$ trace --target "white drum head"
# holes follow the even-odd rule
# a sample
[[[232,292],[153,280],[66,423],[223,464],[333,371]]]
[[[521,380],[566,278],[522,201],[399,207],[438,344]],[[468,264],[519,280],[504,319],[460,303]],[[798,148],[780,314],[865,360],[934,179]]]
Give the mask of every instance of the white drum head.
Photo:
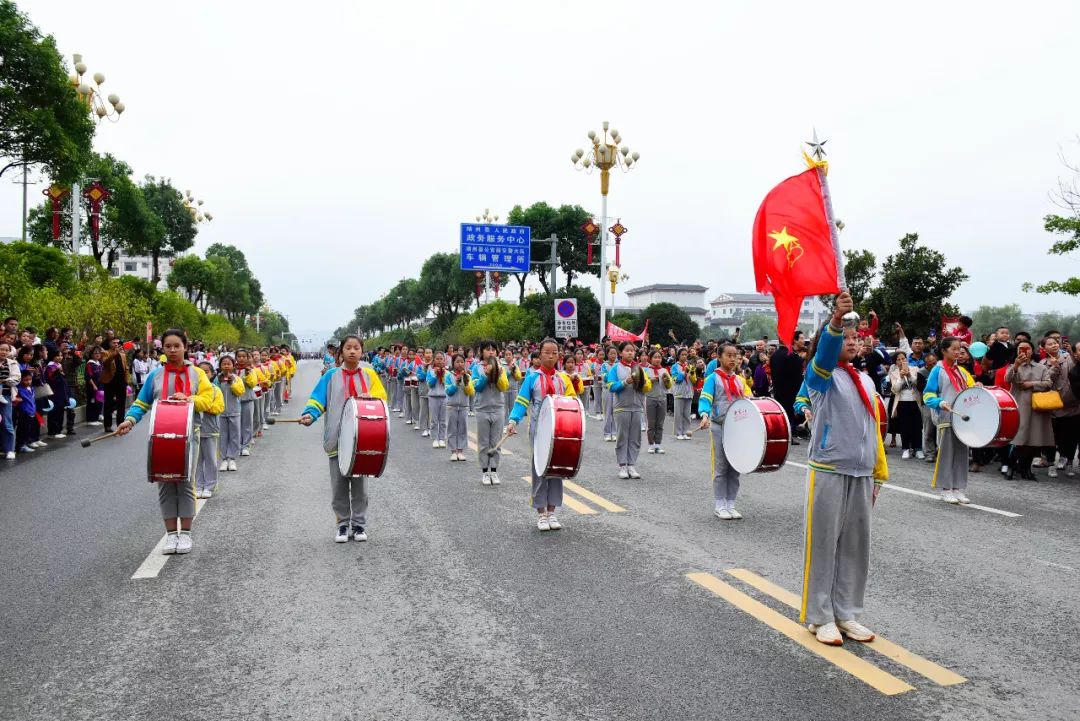
[[[756,471],[764,458],[767,438],[766,428],[764,419],[757,407],[747,399],[739,399],[732,404],[726,413],[722,431],[724,451],[729,464],[738,472],[744,474]]]
[[[952,404],[954,411],[952,418],[952,427],[958,439],[968,446],[980,448],[989,445],[998,433],[1000,421],[1000,409],[994,396],[985,388],[976,386],[961,391]],[[964,421],[962,415],[968,416],[970,420]]]
[[[354,399],[347,399],[343,406],[338,441],[338,458],[339,472],[344,476],[351,476],[356,447],[357,423],[357,407]]]
[[[537,416],[537,427],[534,435],[533,450],[533,462],[535,471],[538,476],[544,475],[550,461],[552,451],[554,434],[554,406],[549,397],[545,397]]]

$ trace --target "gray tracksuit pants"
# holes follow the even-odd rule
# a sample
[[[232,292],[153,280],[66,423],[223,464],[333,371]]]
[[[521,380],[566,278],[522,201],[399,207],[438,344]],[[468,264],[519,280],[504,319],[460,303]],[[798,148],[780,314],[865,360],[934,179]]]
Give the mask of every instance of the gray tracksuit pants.
[[[609,436],[616,435],[617,430],[614,417],[613,408],[614,401],[611,392],[605,387],[602,391],[602,400],[604,420],[603,432],[605,436]]]
[[[283,394],[285,382],[283,380],[274,384],[272,399],[273,412],[280,413],[283,407]]]
[[[468,443],[467,430],[467,426],[468,408],[466,404],[452,406],[447,409],[447,445],[450,450],[462,450],[466,448]]]
[[[427,395],[421,395],[419,399],[420,408],[419,409],[419,429],[423,432],[430,431],[431,423],[429,399]]]
[[[195,467],[183,483],[172,483],[158,482],[158,500],[163,519],[167,520],[179,518],[191,518],[195,516],[196,504],[194,480],[200,457],[200,448],[196,447],[191,453],[191,462],[195,464]],[[197,429],[193,440],[197,445],[201,439]]]
[[[431,427],[432,439],[442,441],[447,440],[447,400],[446,396],[429,396],[429,405],[431,417]]]
[[[641,442],[641,432],[642,410],[635,403],[634,407],[619,409],[614,412],[615,422],[617,430],[616,455],[619,466],[635,465],[640,450]]]
[[[933,456],[937,451],[937,429],[933,417],[933,410],[928,406],[921,404],[920,408],[922,419],[922,448],[927,456]]]
[[[951,424],[943,424],[938,426],[938,451],[932,483],[932,487],[942,490],[963,490],[967,488],[968,482],[969,460],[968,447],[959,440],[953,431]]]
[[[366,516],[368,504],[367,482],[368,478],[364,476],[353,478],[342,476],[339,469],[337,456],[331,456],[329,460],[331,493],[332,497],[331,505],[338,525],[345,523],[366,527]]]
[[[477,449],[479,465],[482,470],[497,469],[501,456],[501,449],[495,451],[494,455],[489,456],[488,451],[497,445],[501,437],[503,428],[505,424],[502,411],[498,409],[483,409],[477,411],[476,419],[477,435]]]
[[[213,490],[217,483],[217,478],[219,459],[218,450],[219,434],[209,434],[205,437],[201,438],[197,465],[196,488],[200,490]]]
[[[713,422],[710,429],[711,443],[711,456],[713,476],[714,502],[717,508],[721,507],[725,501],[734,503],[740,487],[740,475],[729,463],[723,446],[723,424]]]
[[[666,397],[662,396],[657,398],[650,397],[646,399],[647,440],[650,445],[659,445],[662,443],[664,426],[666,419]]]
[[[532,506],[537,509],[543,510],[549,507],[557,508],[563,504],[563,477],[552,477],[538,476],[535,469],[535,465],[531,457],[529,462],[531,477],[531,496]],[[532,417],[534,413],[530,413],[530,447],[535,448],[535,430],[538,425]]]
[[[234,460],[238,457],[241,446],[241,414],[232,416],[223,416],[219,417],[220,431],[218,448],[221,458],[228,460]]]
[[[411,387],[404,387],[403,406],[404,419],[408,423],[418,417],[418,390]]]
[[[503,421],[508,421],[518,395],[519,385],[515,383],[511,383],[508,391],[504,395],[505,416]]]
[[[405,398],[404,378],[399,370],[399,374],[395,382],[396,391],[395,404],[399,412],[403,412],[405,405],[404,396]]]
[[[254,435],[255,407],[256,403],[253,401],[241,401],[240,424],[240,445],[241,449],[249,449]]]
[[[820,625],[836,620],[843,621],[856,620],[863,610],[864,594],[869,567],[873,481],[873,477],[856,477],[812,470],[808,473],[807,503],[804,515],[804,577],[801,622]]]
[[[676,436],[688,435],[692,432],[691,413],[692,398],[682,398],[676,397],[674,400],[675,432]]]
[[[592,397],[592,413],[595,415],[603,415],[603,384],[601,378],[594,378],[594,384],[591,389]]]

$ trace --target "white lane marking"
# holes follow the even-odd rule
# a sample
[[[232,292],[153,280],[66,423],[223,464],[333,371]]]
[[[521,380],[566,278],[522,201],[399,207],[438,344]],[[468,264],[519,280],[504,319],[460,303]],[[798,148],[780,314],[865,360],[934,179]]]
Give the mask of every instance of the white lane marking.
[[[165,544],[168,534],[164,534],[146,558],[131,577],[131,579],[138,579],[153,578],[157,577],[171,556],[162,554],[161,551]],[[205,504],[207,499],[197,499],[195,515],[196,517]]]
[[[1039,563],[1051,567],[1075,572],[1077,569],[1061,564],[1036,558],[1034,560]]]
[[[900,486],[892,482],[884,484],[883,488],[889,490],[894,490],[931,499],[940,502],[940,496],[936,494]],[[991,513],[1011,518],[1017,518],[1023,516],[1021,514],[976,504],[958,504],[959,506]],[[796,462],[788,461],[786,465],[791,465],[810,470],[809,466]]]

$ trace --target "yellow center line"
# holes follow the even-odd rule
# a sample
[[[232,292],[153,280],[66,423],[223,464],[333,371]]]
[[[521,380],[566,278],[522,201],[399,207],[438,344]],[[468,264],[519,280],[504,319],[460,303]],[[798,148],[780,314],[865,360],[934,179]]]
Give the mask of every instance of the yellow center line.
[[[598,515],[599,512],[582,502],[564,493],[563,498],[563,504],[567,507],[582,515]],[[523,476],[522,479],[531,484],[531,476]]]
[[[868,648],[877,652],[942,686],[956,685],[967,681],[967,679],[878,635],[873,642],[864,645]],[[800,608],[801,599],[795,594],[746,569],[728,569],[727,573],[796,610]]]
[[[895,695],[914,690],[914,687],[840,647],[822,644],[802,626],[709,573],[687,573],[687,578],[727,601],[737,608],[749,614],[802,646],[807,650],[824,658],[842,670],[854,676],[884,694]]]
[[[568,489],[573,491],[584,498],[600,506],[606,510],[617,513],[626,512],[626,509],[590,491],[575,483],[568,480],[564,480],[564,486]]]

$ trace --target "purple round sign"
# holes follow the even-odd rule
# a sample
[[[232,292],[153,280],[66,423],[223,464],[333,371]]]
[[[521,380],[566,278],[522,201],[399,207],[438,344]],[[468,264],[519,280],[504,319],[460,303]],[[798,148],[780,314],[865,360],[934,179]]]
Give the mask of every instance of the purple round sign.
[[[569,300],[564,300],[558,304],[557,309],[558,315],[563,318],[568,318],[573,316],[576,311],[576,304]]]

